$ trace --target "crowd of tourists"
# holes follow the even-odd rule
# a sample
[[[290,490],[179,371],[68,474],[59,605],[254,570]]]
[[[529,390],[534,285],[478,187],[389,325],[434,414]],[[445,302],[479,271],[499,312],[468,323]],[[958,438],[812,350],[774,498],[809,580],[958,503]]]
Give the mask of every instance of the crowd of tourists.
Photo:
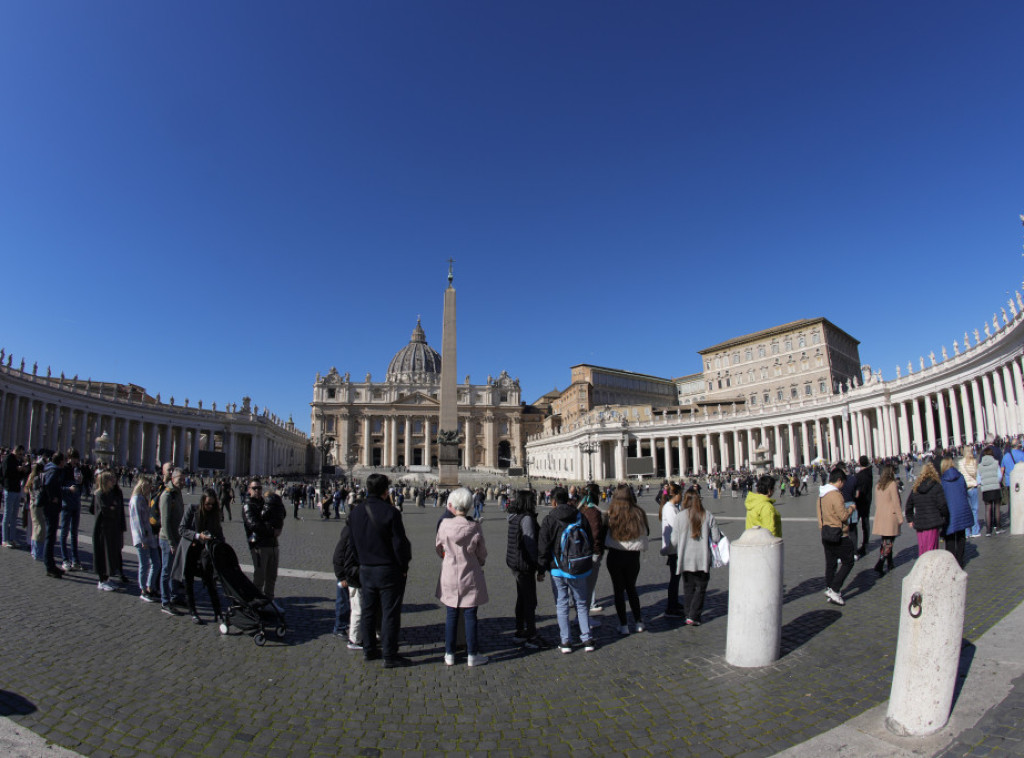
[[[488,554],[480,521],[485,501],[500,493],[508,523],[505,561],[516,585],[514,637],[527,649],[546,648],[536,624],[537,589],[547,578],[554,598],[560,652],[596,650],[594,631],[602,621],[595,587],[603,568],[611,581],[616,631],[621,635],[645,632],[647,620],[637,587],[643,553],[656,543],[668,569],[665,615],[680,618],[685,626],[700,626],[712,567],[719,564],[722,532],[703,499],[705,491],[715,494],[717,475],[744,493],[746,525],[783,537],[776,492],[785,481],[794,496],[820,476],[817,516],[825,558],[825,600],[843,606],[842,588],[856,560],[866,555],[870,536],[880,539],[875,571],[881,577],[894,568],[893,545],[904,523],[916,532],[919,556],[939,547],[940,539],[962,567],[967,539],[1000,534],[1013,466],[1024,460],[1019,438],[988,445],[926,455],[903,508],[901,469],[909,476],[914,459],[875,460],[754,475],[744,470],[663,482],[655,494],[659,507],[657,533],[637,501],[650,484],[521,489],[459,488],[453,491],[403,486],[376,472],[362,484],[343,480],[316,488],[309,482],[192,479],[202,492],[198,503],[185,507],[182,494],[190,485],[190,475],[165,463],[157,477],[134,471],[127,508],[120,487],[125,471],[86,465],[75,449],[30,457],[22,447],[0,453],[3,490],[2,546],[18,547],[18,526],[23,527],[31,557],[43,563],[49,578],[83,570],[78,551],[78,524],[84,500],[94,515],[92,565],[101,592],[129,584],[121,558],[126,534],[137,552],[139,598],[171,615],[188,614],[194,623],[204,623],[197,610],[194,582],[202,581],[217,622],[223,611],[206,545],[224,538],[222,523],[238,491],[256,588],[273,602],[278,568],[280,535],[287,515],[282,495],[293,500],[293,517],[313,499],[324,515],[348,515],[333,557],[337,581],[335,634],[347,638],[348,647],[390,667],[409,664],[397,651],[401,609],[412,552],[401,518],[405,497],[426,508],[428,495],[443,512],[436,528],[435,549],[442,561],[435,595],[446,608],[445,665],[455,664],[457,624],[464,622],[468,666],[484,665],[476,610],[489,601],[484,569]],[[537,512],[540,503],[552,506],[542,520]]]

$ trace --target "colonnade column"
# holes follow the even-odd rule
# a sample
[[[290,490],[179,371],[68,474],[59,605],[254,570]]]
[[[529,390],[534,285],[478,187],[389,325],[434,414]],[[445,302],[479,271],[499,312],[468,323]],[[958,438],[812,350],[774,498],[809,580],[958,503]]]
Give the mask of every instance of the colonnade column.
[[[404,465],[408,467],[413,463],[412,447],[412,431],[413,419],[407,415],[404,420],[404,442],[403,447]]]
[[[673,474],[672,465],[672,454],[671,437],[667,437],[663,439],[664,445],[664,452],[665,474],[666,478],[672,478]]]
[[[936,401],[939,419],[940,447],[946,447],[949,443],[949,433],[946,415],[946,409],[944,393],[940,390],[936,392]]]
[[[469,416],[464,419],[464,465],[466,469],[471,468],[475,465],[474,460],[474,445],[475,441],[472,420]]]
[[[951,387],[946,390],[951,414],[953,443],[954,446],[959,447],[962,443],[961,433],[960,428],[961,428],[959,412],[956,396],[954,389]]]
[[[677,438],[678,446],[678,471],[681,478],[685,476],[686,470],[684,438],[684,437],[681,433]]]
[[[424,440],[423,465],[427,466],[431,466],[431,419],[429,416],[424,419]]]
[[[366,466],[371,465],[372,446],[371,427],[369,416],[362,419],[362,445],[361,450],[362,456],[361,465]]]
[[[993,386],[993,405],[997,422],[998,433],[1002,436],[1008,435],[1010,427],[1007,416],[1002,383],[999,370],[997,369],[991,373],[991,377]]]
[[[615,473],[615,477],[617,481],[625,481],[625,445],[622,439],[615,440],[615,459],[614,463]]]
[[[959,387],[961,405],[963,409],[964,431],[965,436],[964,439],[965,443],[971,443],[975,438],[974,426],[972,422],[972,412],[966,383],[961,383]]]
[[[911,423],[913,434],[912,442],[911,446],[917,445],[917,451],[921,452],[925,449],[922,434],[921,418],[919,414],[918,399],[914,398],[909,401],[911,408]]]
[[[924,410],[925,427],[927,434],[927,447],[922,449],[934,449],[937,445],[934,418],[931,396],[926,394],[922,399]]]
[[[997,435],[1001,434],[1001,424],[998,422],[989,379],[987,374],[979,377],[981,384],[984,405],[987,421],[986,426],[986,430],[989,435]]]
[[[1007,434],[1011,435],[1019,432],[1021,428],[1020,420],[1018,416],[1018,408],[1015,394],[1015,390],[1009,366],[1005,365],[1001,367],[1002,378],[1005,396],[1004,407],[1004,411],[1007,423]]]
[[[1017,419],[1017,426],[1013,433],[1019,433],[1024,430],[1024,380],[1022,376],[1021,368],[1017,360],[1013,360],[1011,364],[1013,383],[1016,396],[1015,406]]]
[[[788,455],[788,464],[791,468],[796,466],[796,461],[795,440],[793,426],[793,422],[787,423],[788,448],[789,446]]]

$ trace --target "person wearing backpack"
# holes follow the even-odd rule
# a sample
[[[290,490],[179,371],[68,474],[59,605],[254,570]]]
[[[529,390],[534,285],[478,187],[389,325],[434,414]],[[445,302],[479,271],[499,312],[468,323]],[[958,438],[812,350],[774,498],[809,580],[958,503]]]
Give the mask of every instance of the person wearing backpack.
[[[57,567],[54,556],[63,493],[66,489],[64,479],[64,455],[58,451],[44,467],[39,495],[46,523],[46,530],[43,556],[47,576],[59,579],[63,577],[64,571]]]
[[[628,485],[619,485],[613,495],[608,512],[608,525],[604,542],[607,553],[607,570],[612,582],[615,607],[619,622],[619,634],[626,635],[630,634],[626,612],[626,600],[628,596],[636,632],[643,632],[645,628],[636,583],[639,574],[641,553],[647,550],[649,529],[645,512],[639,507],[631,489]]]
[[[539,562],[542,570],[550,572],[560,636],[559,651],[566,654],[572,652],[571,628],[569,617],[570,602],[576,608],[581,640],[585,652],[593,652],[596,648],[591,633],[589,614],[589,576],[593,567],[594,539],[588,522],[569,502],[569,492],[563,487],[555,487],[550,494],[556,507],[545,517],[540,530]]]
[[[596,603],[596,586],[604,554],[604,546],[605,527],[604,517],[599,507],[599,489],[596,484],[592,483],[587,486],[584,494],[578,506],[580,512],[590,525],[591,533],[594,538],[594,563],[592,572],[588,578],[589,588],[588,595],[590,606],[590,620],[592,629],[600,626],[601,622],[595,615],[604,609]]]

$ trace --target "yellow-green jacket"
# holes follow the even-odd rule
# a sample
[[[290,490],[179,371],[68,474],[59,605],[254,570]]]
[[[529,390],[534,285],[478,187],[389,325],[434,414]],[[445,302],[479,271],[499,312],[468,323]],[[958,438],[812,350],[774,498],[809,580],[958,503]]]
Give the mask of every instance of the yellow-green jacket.
[[[768,530],[775,537],[782,537],[782,529],[781,516],[774,506],[775,500],[765,495],[751,491],[747,496],[745,503],[747,512],[745,528],[761,527]]]

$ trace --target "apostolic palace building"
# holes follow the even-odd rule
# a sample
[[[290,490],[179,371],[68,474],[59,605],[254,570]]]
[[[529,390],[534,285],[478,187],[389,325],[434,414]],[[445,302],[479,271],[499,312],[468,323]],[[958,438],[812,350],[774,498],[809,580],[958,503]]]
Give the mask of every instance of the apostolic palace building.
[[[630,472],[645,471],[666,477],[748,466],[762,450],[769,464],[781,467],[859,457],[889,456],[981,441],[1024,431],[1024,304],[1018,291],[980,331],[973,329],[936,356],[934,350],[896,370],[896,377],[886,380],[869,366],[860,364],[857,340],[825,319],[807,319],[743,336],[700,351],[702,373],[677,378],[677,400],[639,413],[628,397],[622,404],[606,393],[604,402],[578,402],[594,393],[577,382],[570,386],[575,403],[553,402],[552,406],[564,409],[565,418],[546,418],[543,430],[526,441],[527,459],[532,475],[563,479],[624,479]],[[653,378],[640,375],[648,386]]]

